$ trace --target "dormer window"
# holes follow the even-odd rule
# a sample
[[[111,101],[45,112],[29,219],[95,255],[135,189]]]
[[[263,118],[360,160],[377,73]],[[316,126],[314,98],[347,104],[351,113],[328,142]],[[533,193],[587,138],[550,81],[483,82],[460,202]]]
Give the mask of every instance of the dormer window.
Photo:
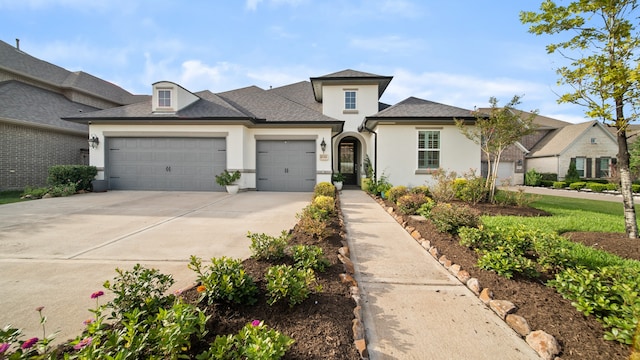
[[[345,105],[344,109],[347,110],[355,110],[356,108],[356,91],[354,90],[346,90],[345,93]]]
[[[158,107],[161,108],[169,108],[172,106],[171,103],[171,91],[169,90],[158,90]]]

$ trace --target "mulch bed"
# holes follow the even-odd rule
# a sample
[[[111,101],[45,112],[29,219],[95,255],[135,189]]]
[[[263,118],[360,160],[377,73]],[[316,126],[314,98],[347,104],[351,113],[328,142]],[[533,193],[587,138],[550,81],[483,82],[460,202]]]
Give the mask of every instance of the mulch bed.
[[[207,308],[206,313],[211,316],[208,343],[217,334],[234,334],[246,324],[256,319],[296,340],[283,359],[360,359],[353,343],[352,321],[355,303],[350,296],[348,286],[342,283],[338,276],[345,271],[337,256],[339,247],[345,246],[344,229],[338,217],[331,222],[331,234],[327,239],[320,241],[301,232],[297,226],[292,230],[291,244],[319,245],[332,265],[323,273],[317,273],[318,280],[323,288],[321,293],[313,294],[301,304],[291,308],[285,302],[269,306],[263,294],[255,306],[244,306],[217,304]],[[404,216],[410,226],[414,227],[449,259],[463,268],[480,281],[481,286],[491,288],[495,299],[509,300],[518,307],[517,314],[526,318],[533,330],[543,330],[556,337],[564,350],[559,358],[569,360],[628,359],[630,352],[630,347],[619,343],[604,340],[602,326],[592,317],[585,317],[552,289],[545,286],[542,279],[535,281],[521,278],[505,279],[492,272],[478,269],[475,265],[477,261],[477,253],[458,244],[458,240],[451,235],[439,233],[429,221],[416,221]],[[564,234],[570,239],[628,258],[640,260],[640,248],[638,240],[631,240],[618,233],[591,233],[581,232]],[[479,203],[476,208],[486,215],[548,216],[545,212],[533,208],[507,207]],[[245,269],[254,279],[264,295],[265,291],[264,272],[273,263],[248,259],[243,262]],[[184,293],[188,299],[195,300],[198,296],[194,289]],[[395,206],[387,201],[386,207]],[[284,263],[291,263],[291,259],[285,259]],[[193,353],[198,353],[200,349],[195,348]]]

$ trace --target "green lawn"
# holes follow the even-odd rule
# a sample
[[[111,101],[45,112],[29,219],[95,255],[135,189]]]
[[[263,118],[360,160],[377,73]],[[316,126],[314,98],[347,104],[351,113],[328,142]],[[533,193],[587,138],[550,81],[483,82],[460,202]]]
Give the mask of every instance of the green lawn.
[[[501,216],[495,217],[485,216],[481,219],[487,226],[497,226],[509,224],[524,224],[544,230],[560,233],[572,231],[615,232],[625,232],[623,214],[623,207],[621,202],[614,202],[590,200],[551,196],[540,196],[538,200],[532,203],[533,207],[550,212],[554,216],[548,217],[525,218],[512,216]],[[636,215],[640,207],[636,205]]]
[[[20,198],[23,191],[21,190],[13,190],[9,191],[0,191],[0,205],[5,204],[17,202],[24,201],[24,200]]]

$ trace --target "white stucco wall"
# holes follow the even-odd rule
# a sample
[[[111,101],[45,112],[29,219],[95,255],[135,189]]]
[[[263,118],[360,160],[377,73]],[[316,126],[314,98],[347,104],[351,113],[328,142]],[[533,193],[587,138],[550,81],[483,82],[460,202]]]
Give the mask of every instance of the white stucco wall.
[[[232,170],[239,170],[243,173],[238,185],[242,188],[252,189],[256,187],[256,139],[267,139],[278,140],[282,139],[301,140],[315,140],[317,145],[317,182],[330,181],[331,177],[331,160],[332,156],[331,137],[331,130],[327,128],[315,128],[293,129],[282,128],[254,129],[248,128],[242,125],[191,125],[187,126],[175,125],[114,125],[92,124],[90,128],[90,134],[95,134],[99,139],[100,143],[96,149],[90,149],[90,164],[99,168],[97,179],[105,179],[105,143],[106,137],[207,137],[226,138],[227,169]],[[322,155],[320,144],[323,138],[327,144],[326,157]]]
[[[325,85],[323,88],[323,114],[337,119],[345,121],[344,131],[356,131],[358,127],[366,116],[372,115],[378,113],[378,85]],[[357,112],[346,110],[344,109],[345,103],[344,93],[348,90],[352,90],[356,91],[356,108]]]
[[[456,171],[459,175],[474,169],[479,175],[481,166],[481,151],[479,145],[468,139],[453,125],[437,126],[430,127],[411,125],[378,125],[375,130],[378,134],[378,164],[376,168],[378,176],[385,174],[393,185],[403,185],[411,187],[421,185],[433,185],[433,176],[429,174],[416,174],[418,167],[418,130],[440,130],[441,142],[440,167],[448,171]]]
[[[167,81],[162,81],[153,84],[152,103],[153,111],[178,111],[198,100],[198,97],[175,83]],[[158,108],[158,90],[171,90],[171,109]]]

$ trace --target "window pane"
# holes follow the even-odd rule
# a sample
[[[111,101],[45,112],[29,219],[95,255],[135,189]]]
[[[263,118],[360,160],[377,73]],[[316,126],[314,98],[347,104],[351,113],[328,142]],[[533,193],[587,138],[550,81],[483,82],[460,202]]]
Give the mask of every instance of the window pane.
[[[345,94],[345,109],[356,109],[356,92],[354,91],[346,91]]]
[[[576,169],[580,177],[584,177],[585,163],[586,158],[576,158]]]
[[[609,175],[610,165],[610,158],[601,158],[599,159],[600,163],[600,170],[599,177],[607,177],[611,175]]]
[[[440,158],[440,131],[418,131],[418,169],[436,169],[440,167],[439,157]]]
[[[171,105],[170,91],[168,90],[159,90],[158,95],[158,106],[163,107],[170,107]]]

